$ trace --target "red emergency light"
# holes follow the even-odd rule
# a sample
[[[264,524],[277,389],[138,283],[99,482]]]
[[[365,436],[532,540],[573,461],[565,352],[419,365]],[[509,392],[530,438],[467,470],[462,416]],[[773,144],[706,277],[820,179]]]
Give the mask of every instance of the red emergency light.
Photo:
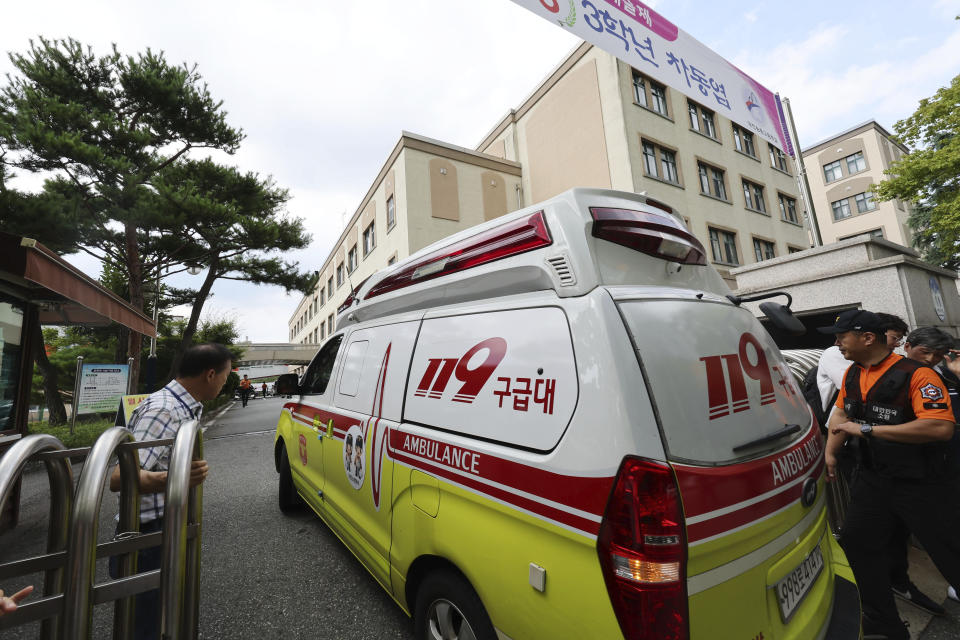
[[[527,217],[498,226],[424,256],[385,278],[371,288],[365,295],[366,299],[446,275],[551,245],[552,239],[542,210]]]
[[[651,211],[632,210],[617,208],[591,207],[590,211],[594,220],[592,231],[594,237],[606,240],[649,255],[682,264],[705,265],[706,261],[704,246],[678,222],[671,216]],[[666,210],[666,205],[650,204]]]

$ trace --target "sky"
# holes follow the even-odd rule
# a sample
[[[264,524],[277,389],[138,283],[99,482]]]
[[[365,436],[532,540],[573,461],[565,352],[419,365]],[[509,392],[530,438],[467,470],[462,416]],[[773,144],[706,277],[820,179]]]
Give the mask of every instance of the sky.
[[[214,98],[222,101],[230,124],[244,130],[246,138],[237,154],[216,159],[272,178],[290,191],[289,216],[302,218],[313,239],[308,249],[285,254],[308,271],[319,268],[404,130],[473,149],[510,109],[518,106],[581,41],[509,0],[370,0],[355,2],[273,0],[269,2],[206,0],[153,2],[92,0],[72,1],[35,0],[6,4],[0,24],[0,51],[24,52],[31,38],[73,38],[105,54],[113,42],[123,54],[163,50],[169,62],[195,64]],[[791,103],[802,148],[873,118],[889,130],[960,71],[960,0],[926,0],[910,4],[885,0],[783,2],[718,0],[660,0],[646,4]],[[242,339],[258,342],[287,342],[287,324],[302,296],[276,287],[220,280],[204,308],[204,317],[236,319]],[[79,253],[66,258],[96,278],[100,265]],[[200,286],[201,276],[170,277],[174,286]],[[0,58],[0,83],[14,69],[5,55]],[[28,190],[38,187],[38,181],[25,175],[16,186]]]

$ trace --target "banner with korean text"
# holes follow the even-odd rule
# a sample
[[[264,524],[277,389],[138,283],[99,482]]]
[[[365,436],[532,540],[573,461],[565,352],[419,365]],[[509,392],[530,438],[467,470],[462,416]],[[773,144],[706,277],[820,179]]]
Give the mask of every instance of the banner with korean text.
[[[638,0],[512,0],[517,4],[552,22],[620,59],[642,73],[679,91],[685,95],[750,130],[790,155],[794,155],[779,97],[710,49]]]

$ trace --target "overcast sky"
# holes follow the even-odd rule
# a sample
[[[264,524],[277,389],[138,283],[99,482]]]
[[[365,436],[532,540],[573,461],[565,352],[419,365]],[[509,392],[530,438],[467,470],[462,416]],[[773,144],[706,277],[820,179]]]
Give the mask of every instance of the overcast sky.
[[[113,42],[124,53],[162,49],[171,63],[196,63],[214,98],[223,100],[230,123],[248,135],[240,151],[226,162],[269,176],[291,191],[290,214],[303,218],[314,239],[309,250],[289,254],[306,269],[318,269],[404,129],[471,149],[580,42],[565,31],[507,0],[411,0],[230,2],[207,0],[153,2],[57,1],[6,2],[0,22],[0,49],[26,51],[31,37],[74,38],[105,53]],[[680,0],[661,0],[647,4],[766,86],[791,100],[802,147],[873,118],[889,130],[960,71],[960,0],[925,0],[921,2],[809,0],[805,3]],[[237,318],[242,336],[256,342],[286,342],[288,321],[301,297],[278,288],[220,280],[205,307],[205,315]],[[95,277],[100,273],[96,261],[77,255],[68,258]],[[13,71],[6,55],[0,61],[0,74]],[[190,286],[188,275],[175,284]]]

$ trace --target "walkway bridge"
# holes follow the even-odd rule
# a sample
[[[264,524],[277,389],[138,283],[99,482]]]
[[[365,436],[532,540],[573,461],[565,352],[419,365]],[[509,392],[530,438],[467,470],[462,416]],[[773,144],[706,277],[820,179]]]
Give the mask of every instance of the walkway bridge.
[[[310,362],[320,347],[319,344],[255,343],[239,343],[235,345],[244,349],[244,354],[241,359],[234,362],[235,367],[246,367],[258,365],[279,364],[285,364],[297,366],[305,366]]]

